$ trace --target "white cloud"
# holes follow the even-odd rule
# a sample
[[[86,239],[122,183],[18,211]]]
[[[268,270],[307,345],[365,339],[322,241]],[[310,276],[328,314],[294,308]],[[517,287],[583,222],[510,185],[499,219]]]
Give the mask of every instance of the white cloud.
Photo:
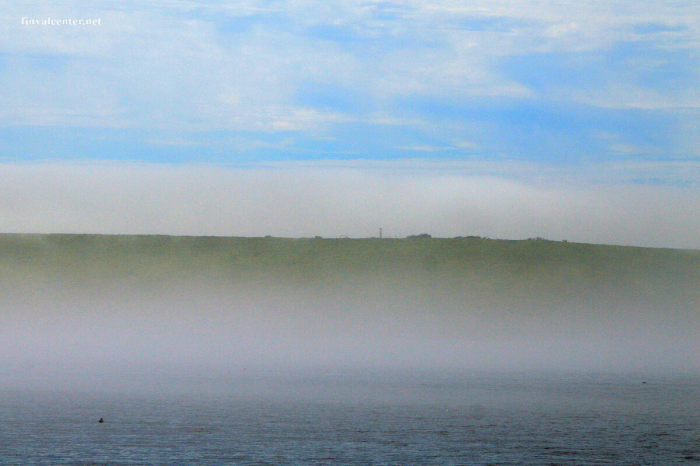
[[[450,151],[455,149],[454,147],[446,146],[403,146],[401,147],[396,148],[407,151],[424,152],[432,153],[430,152],[439,152]]]
[[[398,3],[341,1],[245,2],[234,4],[189,1],[119,2],[21,2],[3,9],[0,19],[5,26],[0,33],[0,50],[5,51],[4,90],[0,92],[4,124],[48,124],[174,128],[254,130],[318,130],[332,115],[318,110],[312,117],[292,100],[296,83],[308,79],[333,82],[365,92],[381,106],[392,99],[420,94],[440,97],[491,96],[532,97],[530,89],[505,79],[492,69],[498,57],[537,52],[601,49],[630,38],[629,25],[649,21],[688,25],[679,47],[696,47],[700,40],[700,31],[693,25],[700,14],[691,1],[672,5],[647,3],[640,9],[637,2],[488,1],[469,4],[451,1],[424,2],[415,0]],[[62,27],[29,28],[20,24],[21,17],[50,17],[100,17],[104,25],[94,28]],[[626,106],[662,106],[682,104],[685,90],[676,96],[643,94],[643,101],[632,97],[622,100]],[[218,27],[228,18],[256,18],[266,14],[279,21],[263,22],[233,35],[224,33]],[[309,33],[315,25],[338,29],[357,36],[326,40]],[[62,63],[41,71],[25,57],[60,57]],[[587,101],[621,102],[613,84]],[[483,29],[454,27],[464,20],[487,20]],[[360,53],[357,48],[363,39],[377,40]],[[502,28],[488,29],[489,20],[505,22]],[[369,121],[385,116],[382,112],[368,117]]]
[[[0,232],[64,232],[244,236],[375,236],[381,226],[386,236],[402,236],[425,232],[438,236],[481,235],[502,238],[542,237],[588,242],[671,247],[700,248],[697,233],[700,223],[697,184],[693,187],[649,186],[635,184],[575,182],[575,174],[570,174],[559,184],[528,181],[511,176],[519,169],[502,170],[501,175],[485,174],[485,168],[424,163],[379,163],[374,166],[357,162],[345,164],[276,164],[245,168],[119,164],[72,165],[66,164],[0,165]],[[520,171],[538,172],[538,167],[520,167]]]

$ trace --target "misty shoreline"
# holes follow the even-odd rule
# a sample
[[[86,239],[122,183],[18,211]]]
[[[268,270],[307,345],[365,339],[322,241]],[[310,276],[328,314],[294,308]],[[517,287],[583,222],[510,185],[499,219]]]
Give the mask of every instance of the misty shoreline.
[[[700,324],[700,251],[597,245],[541,240],[506,241],[474,237],[385,239],[255,238],[82,235],[1,235],[0,240],[0,318],[4,334],[0,344],[0,362],[7,367],[29,368],[14,374],[0,374],[0,386],[27,385],[41,386],[62,378],[69,384],[108,387],[110,378],[129,378],[144,388],[153,380],[168,381],[184,372],[196,380],[206,380],[208,374],[307,372],[337,370],[460,373],[479,371],[622,373],[696,373],[700,367],[696,330]]]

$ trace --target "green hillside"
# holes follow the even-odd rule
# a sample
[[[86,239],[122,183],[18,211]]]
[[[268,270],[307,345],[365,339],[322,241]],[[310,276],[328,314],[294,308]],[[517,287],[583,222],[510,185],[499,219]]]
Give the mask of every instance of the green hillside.
[[[151,289],[194,281],[216,287],[272,285],[359,294],[388,293],[428,300],[436,298],[483,307],[546,307],[568,305],[597,306],[597,302],[627,306],[700,308],[700,251],[597,245],[541,240],[496,240],[473,237],[455,238],[360,239],[203,237],[37,234],[2,234],[0,238],[0,278],[4,287],[22,284],[50,283],[85,288],[124,286]]]

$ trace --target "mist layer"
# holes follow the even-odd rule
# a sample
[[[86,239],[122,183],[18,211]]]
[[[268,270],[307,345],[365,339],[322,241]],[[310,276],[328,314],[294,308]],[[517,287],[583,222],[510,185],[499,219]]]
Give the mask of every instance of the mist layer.
[[[698,344],[693,331],[700,322],[699,310],[700,255],[695,251],[604,246],[539,240],[507,241],[478,238],[350,239],[312,239],[81,235],[4,235],[0,236],[1,321],[0,358],[6,371],[0,375],[5,385],[81,383],[88,385],[129,376],[151,381],[241,373],[322,370],[432,370],[443,371],[490,370],[639,371],[685,372],[698,370]]]

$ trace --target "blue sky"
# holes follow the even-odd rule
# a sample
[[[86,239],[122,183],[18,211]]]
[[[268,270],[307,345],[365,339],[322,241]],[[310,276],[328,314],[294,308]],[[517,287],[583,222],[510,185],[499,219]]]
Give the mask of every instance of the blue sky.
[[[454,1],[250,0],[234,2],[177,0],[128,1],[18,1],[0,10],[0,161],[5,164],[100,163],[258,167],[272,164],[371,167],[400,172],[408,165],[460,176],[486,176],[523,183],[554,183],[615,186],[640,185],[681,189],[692,200],[700,183],[700,5],[693,1]],[[25,22],[48,18],[101,19],[98,26],[32,25]]]

